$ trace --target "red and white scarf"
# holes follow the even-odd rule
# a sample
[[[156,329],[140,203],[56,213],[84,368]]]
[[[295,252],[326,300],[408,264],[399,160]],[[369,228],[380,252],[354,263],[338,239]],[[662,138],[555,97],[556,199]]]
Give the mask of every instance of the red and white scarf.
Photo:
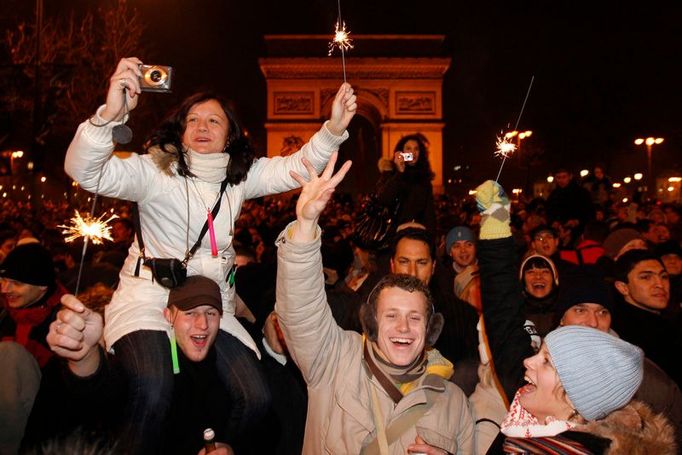
[[[561,433],[574,428],[578,425],[569,421],[557,419],[551,416],[547,417],[545,423],[542,423],[519,403],[520,389],[515,395],[514,399],[506,416],[500,427],[502,433],[509,437],[523,438],[544,437],[555,436]]]

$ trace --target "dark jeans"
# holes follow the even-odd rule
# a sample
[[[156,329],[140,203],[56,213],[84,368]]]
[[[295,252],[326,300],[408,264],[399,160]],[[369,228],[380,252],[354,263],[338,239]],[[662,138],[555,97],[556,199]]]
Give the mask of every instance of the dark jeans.
[[[114,344],[116,356],[129,378],[129,400],[126,406],[126,422],[120,442],[125,453],[157,453],[162,435],[163,424],[171,404],[173,392],[173,376],[169,340],[165,332],[144,330],[131,333],[123,337]],[[257,423],[267,412],[270,402],[270,393],[264,376],[255,354],[235,337],[220,329],[215,343],[216,351],[216,367],[233,404],[227,424],[228,434],[238,435]]]

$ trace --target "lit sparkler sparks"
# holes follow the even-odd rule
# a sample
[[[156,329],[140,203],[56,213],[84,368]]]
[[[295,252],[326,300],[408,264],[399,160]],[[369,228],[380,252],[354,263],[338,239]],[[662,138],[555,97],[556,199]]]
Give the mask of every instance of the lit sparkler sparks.
[[[496,157],[502,157],[505,159],[511,155],[516,150],[516,146],[513,142],[512,144],[507,137],[499,137],[498,135],[496,143],[496,149],[494,153]]]
[[[66,235],[65,242],[71,242],[82,237],[89,239],[95,244],[102,244],[104,239],[112,241],[110,233],[112,227],[107,224],[112,220],[119,217],[114,214],[105,220],[106,213],[97,218],[87,215],[84,219],[76,209],[74,217],[70,219],[71,225],[62,225],[58,226],[65,229],[61,233]]]
[[[517,149],[516,145],[510,142],[510,136],[505,135],[502,137],[497,137],[495,156],[503,157],[495,182],[498,182],[503,168],[507,158],[509,156]],[[517,130],[521,119],[533,85],[534,79],[534,74],[531,78],[523,103],[515,124],[514,131]]]
[[[349,35],[350,35],[350,31],[347,30],[345,22],[336,21],[335,34],[333,40],[329,44],[329,51],[328,55],[331,56],[335,48],[337,47],[341,50],[342,54],[347,51],[353,48],[352,40]]]

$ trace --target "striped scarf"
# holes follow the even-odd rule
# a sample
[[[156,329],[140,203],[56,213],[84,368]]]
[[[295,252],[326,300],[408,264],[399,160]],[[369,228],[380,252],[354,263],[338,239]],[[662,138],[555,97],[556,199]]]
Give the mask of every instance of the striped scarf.
[[[593,453],[579,443],[560,435],[552,437],[522,438],[507,437],[503,445],[504,454],[530,454],[535,455],[540,454],[563,455],[589,455]]]

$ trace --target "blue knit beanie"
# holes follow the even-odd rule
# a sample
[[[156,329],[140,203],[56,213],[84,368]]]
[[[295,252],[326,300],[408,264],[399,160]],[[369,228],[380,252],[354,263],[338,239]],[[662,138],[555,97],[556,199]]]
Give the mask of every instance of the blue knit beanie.
[[[446,251],[448,255],[453,244],[457,241],[467,241],[472,243],[476,243],[476,237],[473,231],[469,227],[465,226],[456,226],[449,231],[446,237]]]
[[[544,340],[548,349],[562,385],[576,410],[587,420],[599,419],[624,406],[630,401],[642,382],[643,372],[643,353],[641,349],[610,334],[588,327],[572,325],[559,328],[549,333]]]

